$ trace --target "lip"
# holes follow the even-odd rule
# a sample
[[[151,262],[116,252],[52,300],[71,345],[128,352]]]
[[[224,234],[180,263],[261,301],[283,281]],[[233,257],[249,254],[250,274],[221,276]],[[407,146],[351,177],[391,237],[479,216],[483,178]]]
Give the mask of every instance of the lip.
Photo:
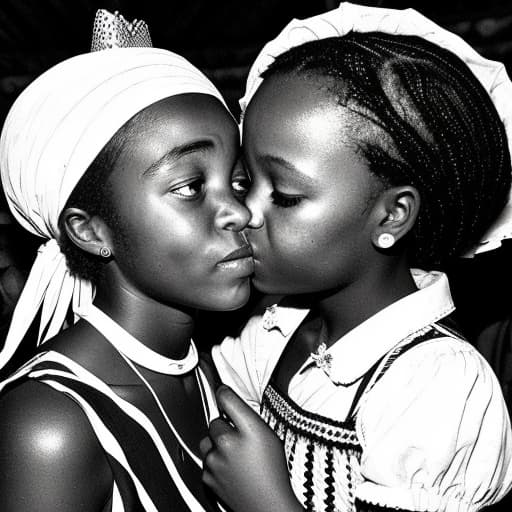
[[[217,263],[224,263],[235,260],[246,258],[252,258],[253,253],[251,248],[248,244],[241,247],[230,253]]]

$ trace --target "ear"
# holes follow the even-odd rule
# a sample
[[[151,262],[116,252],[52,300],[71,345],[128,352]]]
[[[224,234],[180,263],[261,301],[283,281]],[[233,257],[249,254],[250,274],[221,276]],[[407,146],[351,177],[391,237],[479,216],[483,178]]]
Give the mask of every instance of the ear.
[[[111,256],[113,250],[110,233],[109,229],[102,219],[97,216],[92,216],[82,209],[74,208],[68,208],[62,213],[64,220],[64,228],[69,239],[79,248],[91,254],[106,257],[101,251],[105,251],[105,248],[109,248]]]
[[[383,191],[374,206],[374,212],[377,217],[374,231],[372,235],[372,242],[377,249],[388,249],[412,230],[419,212],[420,204],[420,195],[416,188],[409,186],[399,186],[390,188]]]

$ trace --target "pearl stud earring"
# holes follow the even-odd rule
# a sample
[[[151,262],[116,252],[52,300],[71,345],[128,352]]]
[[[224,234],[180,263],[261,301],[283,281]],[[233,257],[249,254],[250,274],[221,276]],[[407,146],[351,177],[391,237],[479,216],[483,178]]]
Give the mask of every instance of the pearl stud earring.
[[[395,237],[390,233],[383,233],[379,235],[377,242],[378,247],[383,249],[387,249],[393,246],[395,242]]]

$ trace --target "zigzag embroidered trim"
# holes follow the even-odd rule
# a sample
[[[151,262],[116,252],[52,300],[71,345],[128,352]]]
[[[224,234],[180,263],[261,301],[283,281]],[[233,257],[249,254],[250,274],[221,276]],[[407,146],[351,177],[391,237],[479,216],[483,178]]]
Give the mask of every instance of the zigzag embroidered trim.
[[[362,451],[356,434],[355,434],[353,422],[335,422],[331,419],[327,425],[327,418],[315,415],[306,411],[299,411],[297,407],[290,401],[280,394],[269,384],[265,391],[262,403],[262,413],[269,417],[274,416],[276,420],[281,422],[288,428],[324,443],[340,445],[344,445],[357,451]]]
[[[355,503],[355,489],[360,481],[360,465],[361,449],[354,428],[354,421],[338,422],[304,411],[283,396],[269,384],[265,391],[262,404],[262,417],[283,441],[292,487],[297,497],[306,509],[317,512],[333,512],[341,510],[348,512],[356,512]]]

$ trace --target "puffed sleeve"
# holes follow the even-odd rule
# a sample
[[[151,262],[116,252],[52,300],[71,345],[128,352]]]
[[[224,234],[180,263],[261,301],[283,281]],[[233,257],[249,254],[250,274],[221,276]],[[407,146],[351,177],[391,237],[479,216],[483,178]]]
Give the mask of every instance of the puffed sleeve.
[[[512,446],[510,421],[498,381],[486,361],[467,343],[452,338],[444,338],[423,343],[400,355],[362,400],[356,427],[363,446],[361,465],[362,482],[358,485],[357,494],[362,509],[373,509],[369,504],[392,509],[429,512],[474,512],[501,499],[511,487],[512,479],[511,456]]]
[[[261,320],[261,315],[255,315],[249,319],[238,337],[226,337],[220,345],[215,345],[212,349],[212,358],[216,368],[223,383],[231,388],[258,413],[261,396],[261,387],[255,361],[256,356],[255,345]]]
[[[255,307],[250,317],[238,336],[234,337],[226,337],[221,344],[212,347],[212,358],[221,379],[224,384],[230,387],[259,414],[262,396],[273,369],[286,343],[286,338],[281,335],[279,330],[266,331],[263,327],[263,318],[268,306],[274,304],[279,301],[280,297],[274,296],[265,296]]]

